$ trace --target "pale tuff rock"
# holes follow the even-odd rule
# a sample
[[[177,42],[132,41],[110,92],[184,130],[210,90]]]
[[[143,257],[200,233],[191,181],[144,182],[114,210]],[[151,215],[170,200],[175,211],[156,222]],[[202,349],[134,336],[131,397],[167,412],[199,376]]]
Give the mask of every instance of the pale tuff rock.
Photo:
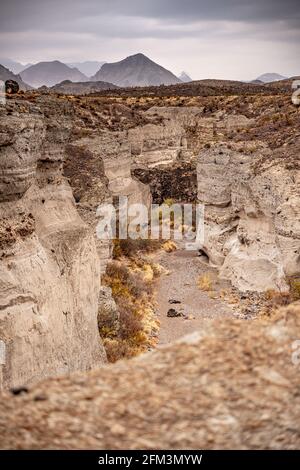
[[[292,346],[300,334],[300,324],[299,305],[292,305],[270,320],[254,320],[248,322],[226,318],[212,321],[204,335],[190,337],[130,361],[121,361],[114,365],[84,374],[74,374],[70,377],[48,380],[31,388],[28,393],[15,397],[4,394],[0,402],[0,440],[2,448],[29,449],[204,449],[298,449],[300,444],[299,429],[300,412],[299,383],[299,352]]]
[[[195,180],[196,170],[196,159],[195,154],[198,148],[214,140],[218,140],[236,130],[248,128],[254,121],[242,115],[228,114],[220,112],[206,116],[204,107],[193,106],[189,107],[151,107],[144,113],[147,117],[157,116],[163,120],[161,124],[149,124],[128,130],[128,139],[131,144],[133,159],[133,174],[146,184],[150,184],[152,194],[155,201],[160,203],[169,196],[176,200],[188,202],[194,202],[197,198],[197,184]],[[224,196],[218,189],[214,192],[210,191],[211,197],[223,198],[226,194],[226,184],[224,183]],[[206,184],[210,185],[211,181]]]
[[[145,114],[148,116],[158,116],[164,118],[164,125],[175,128],[184,130],[184,135],[188,136],[189,145],[192,150],[197,153],[204,144],[212,141],[221,140],[229,135],[234,131],[247,129],[253,125],[255,121],[240,114],[229,114],[224,111],[220,111],[213,113],[208,107],[189,106],[175,107],[170,106],[166,107],[151,107]]]
[[[151,198],[150,188],[133,176],[131,171],[132,165],[131,149],[125,132],[105,132],[91,138],[83,138],[72,143],[68,148],[68,159],[65,170],[65,174],[72,179],[71,185],[75,190],[75,197],[78,193],[78,209],[83,218],[92,228],[94,235],[101,267],[101,273],[105,272],[106,266],[112,255],[112,244],[110,240],[103,240],[98,237],[96,232],[99,221],[97,217],[97,208],[103,204],[114,204],[117,210],[119,196],[127,197],[128,206],[135,204],[144,204],[146,208],[150,210]],[[78,171],[78,163],[83,167]]]
[[[148,124],[128,131],[128,139],[130,143],[135,167],[152,169],[157,167],[161,168],[168,165],[172,165],[177,160],[189,157],[193,154],[187,155],[187,144],[184,129],[175,121],[165,121],[162,125]]]
[[[218,266],[221,277],[231,280],[234,286],[243,291],[248,290],[263,291],[267,289],[287,290],[286,277],[299,274],[300,270],[299,172],[296,168],[287,169],[281,159],[274,161],[271,152],[262,144],[256,143],[257,147],[254,152],[250,144],[245,144],[241,151],[241,144],[228,146],[224,144],[216,145],[210,149],[204,150],[199,154],[197,171],[198,177],[198,200],[205,204],[205,239],[203,249],[209,257],[212,264]],[[255,169],[258,162],[259,170]]]
[[[19,106],[18,102],[9,103],[10,108],[1,108],[0,187],[1,191],[0,216],[2,221],[0,237],[1,245],[0,279],[1,291],[0,322],[0,338],[6,345],[6,361],[0,368],[2,387],[18,386],[52,375],[57,375],[76,370],[85,370],[98,365],[106,359],[97,330],[97,319],[99,284],[99,265],[93,239],[88,228],[80,218],[76,210],[71,189],[61,174],[64,144],[67,140],[70,128],[68,117],[69,110],[62,107],[57,113],[57,104],[45,99],[36,107],[24,102]]]
[[[131,149],[125,133],[120,133],[117,135],[108,135],[105,140],[102,140],[102,150],[103,154],[104,170],[109,182],[109,188],[113,197],[124,196],[128,197],[128,203],[129,205],[137,203],[144,204],[149,210],[151,202],[151,196],[149,187],[145,185],[132,176],[131,169],[132,164]]]
[[[98,322],[99,328],[105,327],[117,331],[119,327],[119,312],[115,300],[113,299],[112,292],[111,288],[104,286],[102,286],[100,290],[99,297]]]
[[[176,123],[172,125],[181,126],[186,128],[197,123],[203,112],[204,107],[190,106],[188,107],[184,106],[180,107],[176,106],[166,106],[162,107],[158,106],[154,106],[146,111],[146,115],[151,116],[155,115],[160,116],[166,121]]]
[[[32,114],[32,116],[24,115],[21,120],[20,115],[6,115],[3,108],[0,108],[1,116],[0,141],[2,157],[0,163],[1,167],[0,180],[0,202],[17,199],[22,196],[31,185],[35,177],[40,141],[43,137],[44,131],[40,117]]]
[[[128,130],[128,140],[131,146],[132,156],[132,166],[133,174],[141,181],[150,186],[153,199],[155,203],[162,203],[165,199],[170,198],[180,201],[192,201],[196,199],[197,187],[196,179],[195,160],[194,154],[188,146],[188,142],[185,127],[190,115],[189,108],[185,108],[184,112],[178,113],[179,108],[165,108],[161,108],[153,107],[144,114],[148,116],[158,116],[164,119],[160,124],[149,124]],[[195,113],[191,113],[193,117]]]

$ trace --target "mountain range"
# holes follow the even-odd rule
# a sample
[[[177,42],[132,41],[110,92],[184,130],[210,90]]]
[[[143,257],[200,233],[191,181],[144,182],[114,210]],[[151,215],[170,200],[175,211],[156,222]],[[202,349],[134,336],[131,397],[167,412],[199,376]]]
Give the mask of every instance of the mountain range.
[[[284,80],[288,78],[277,73],[266,73],[262,75],[261,75],[258,77],[257,77],[256,81],[264,83],[269,83],[281,80]]]
[[[185,81],[191,81],[190,77],[183,72],[182,76],[183,80],[177,77],[171,72],[153,61],[143,54],[139,53],[128,57],[118,62],[112,63],[106,63],[98,61],[92,61],[64,63],[57,60],[24,65],[9,59],[1,60],[5,65],[13,71],[18,71],[22,80],[35,88],[43,86],[51,87],[65,81],[78,82],[83,83],[88,81],[103,82],[122,87],[139,86],[171,85]]]
[[[73,82],[82,82],[87,81],[87,77],[81,72],[77,68],[73,68],[69,67],[65,64],[59,61],[52,61],[50,62],[40,62],[27,68],[20,73],[21,78],[27,83],[36,88],[44,85],[50,87],[65,80],[70,80]]]
[[[142,86],[173,85],[171,84],[181,83],[181,80],[168,70],[154,62],[143,54],[139,53],[128,57],[118,62],[112,63],[105,63],[100,69],[92,78],[93,81],[102,81],[109,82],[121,87]]]
[[[20,76],[21,75],[17,75],[12,72],[7,68],[0,64],[0,80],[4,82],[7,80],[13,80],[17,82],[18,82],[20,89],[26,91],[24,90],[29,90],[31,87],[26,83],[24,83],[24,82]]]
[[[8,69],[12,72],[17,75],[18,74],[26,68],[33,64],[29,64],[25,65],[19,62],[12,60],[8,58],[0,58],[0,64],[4,66],[4,67]]]
[[[3,67],[1,71],[1,75],[15,80],[19,82],[21,89],[26,89],[31,87],[38,88],[41,86],[53,87],[67,81],[69,84],[63,84],[61,88],[72,89],[70,82],[81,84],[73,89],[76,90],[104,89],[103,86],[105,87],[114,85],[120,87],[170,85],[191,82],[191,77],[184,71],[177,77],[171,72],[153,61],[141,53],[139,53],[128,57],[120,61],[112,63],[106,63],[102,61],[62,62],[57,60],[26,65],[8,58],[0,59],[0,63]],[[288,78],[277,73],[266,73],[249,83],[263,84],[275,82]],[[96,87],[92,87],[90,82],[100,82]],[[85,87],[82,85],[86,82],[90,83]]]

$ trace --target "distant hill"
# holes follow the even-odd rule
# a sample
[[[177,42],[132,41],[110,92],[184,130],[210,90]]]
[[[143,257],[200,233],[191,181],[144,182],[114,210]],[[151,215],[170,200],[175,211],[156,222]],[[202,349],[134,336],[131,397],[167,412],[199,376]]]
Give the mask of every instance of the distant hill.
[[[181,83],[181,80],[168,70],[157,64],[144,55],[140,53],[129,57],[121,61],[113,63],[105,63],[97,73],[91,79],[95,81],[103,81],[112,83],[121,87],[144,86],[154,86],[163,84],[168,85]]]
[[[20,76],[21,75],[17,75],[12,72],[7,68],[0,64],[0,80],[4,81],[5,82],[7,80],[14,80],[18,83],[21,90],[28,90],[31,88],[28,84],[24,83],[24,82]]]
[[[193,81],[190,77],[186,72],[182,71],[178,78],[183,82],[187,83]]]
[[[20,74],[23,80],[31,85],[36,88],[40,87],[44,85],[50,87],[65,80],[70,80],[73,82],[83,82],[88,80],[86,76],[81,72],[78,69],[69,67],[65,64],[59,61],[54,61],[50,62],[40,62],[31,66],[26,69]]]
[[[263,81],[256,79],[257,80],[253,80],[249,82],[248,83],[260,85],[262,85],[265,83]]]
[[[74,67],[78,69],[81,72],[88,77],[91,77],[97,73],[105,62],[93,61],[84,61],[86,62],[81,62],[67,63],[65,64],[72,68]]]
[[[26,68],[26,65],[23,64],[19,62],[12,60],[8,58],[0,58],[0,64],[1,64],[15,74],[18,74]]]
[[[101,82],[90,82],[92,81],[84,82],[79,82],[75,83],[68,80],[66,80],[58,84],[57,84],[50,88],[52,92],[53,91],[59,93],[74,95],[83,95],[92,93],[96,93],[103,90],[110,90],[117,89],[117,86],[110,83],[99,81]]]
[[[294,76],[296,77],[287,78],[289,79],[280,80],[270,83],[264,86],[268,86],[269,88],[283,90],[288,91],[292,90],[292,86],[295,81],[300,81],[300,76]]]
[[[285,77],[279,74],[275,73],[266,73],[262,75],[258,76],[256,80],[264,83],[271,83],[276,81],[288,79]]]

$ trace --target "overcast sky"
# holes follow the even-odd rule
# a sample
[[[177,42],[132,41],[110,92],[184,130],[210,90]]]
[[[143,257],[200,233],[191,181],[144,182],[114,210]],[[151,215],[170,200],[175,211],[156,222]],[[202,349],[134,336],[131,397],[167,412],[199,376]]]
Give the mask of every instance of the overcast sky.
[[[190,74],[193,79],[208,78],[251,79],[265,72],[277,72],[287,76],[300,75],[300,0],[206,0],[23,0],[0,1],[0,33],[1,55],[24,63],[58,59],[67,62],[92,60],[112,62],[141,51],[155,61],[177,74],[184,70]]]

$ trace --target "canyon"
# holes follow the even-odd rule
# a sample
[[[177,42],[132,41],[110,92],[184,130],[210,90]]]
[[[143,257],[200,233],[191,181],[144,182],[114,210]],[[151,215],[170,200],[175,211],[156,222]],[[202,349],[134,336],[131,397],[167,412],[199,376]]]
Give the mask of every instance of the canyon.
[[[0,106],[0,210],[1,214],[0,245],[0,339],[4,353],[0,365],[0,388],[16,390],[25,386],[25,392],[12,397],[6,390],[1,401],[0,432],[4,448],[17,443],[18,448],[56,447],[63,448],[111,448],[118,440],[118,448],[193,448],[197,440],[207,448],[225,447],[289,446],[294,449],[300,442],[294,427],[299,413],[299,399],[295,394],[296,370],[290,359],[291,344],[299,337],[299,302],[262,319],[257,309],[249,321],[239,317],[239,303],[234,311],[221,299],[209,301],[208,293],[192,294],[198,288],[194,279],[201,262],[203,272],[213,272],[220,285],[233,290],[240,300],[269,292],[286,295],[296,286],[300,275],[300,115],[286,89],[264,87],[233,84],[184,84],[190,91],[182,93],[182,85],[155,89],[135,89],[120,96],[120,90],[104,90],[88,96],[63,95],[48,91],[28,91],[18,96],[8,97],[6,106]],[[197,299],[201,316],[198,327],[193,323],[179,335],[162,331],[162,343],[157,350],[109,366],[98,328],[99,317],[108,309],[116,310],[112,292],[100,281],[113,257],[113,240],[99,240],[96,234],[98,206],[104,203],[117,205],[118,196],[127,196],[129,204],[140,203],[149,209],[152,202],[160,204],[167,200],[179,203],[203,203],[205,214],[204,241],[190,260],[178,253],[172,268],[178,276],[160,281],[158,298],[160,315],[164,316],[170,296],[167,286]],[[244,396],[253,394],[253,404],[266,410],[254,418],[254,409]],[[200,416],[192,433],[188,433],[191,412]],[[152,416],[148,428],[144,428],[146,408]],[[191,385],[190,412],[184,400]],[[275,397],[276,406],[268,405],[268,393]],[[85,434],[77,429],[87,417]],[[183,319],[171,319],[180,331]],[[183,274],[185,278],[180,289],[175,284]],[[46,412],[49,417],[41,426],[39,420]],[[185,338],[179,337],[194,330],[200,330]],[[99,418],[93,418],[95,408],[99,410]],[[171,260],[166,253],[159,260]],[[145,399],[145,406],[133,411]],[[27,432],[26,418],[33,432]],[[198,310],[195,302],[188,309]],[[64,430],[67,421],[70,431]]]

